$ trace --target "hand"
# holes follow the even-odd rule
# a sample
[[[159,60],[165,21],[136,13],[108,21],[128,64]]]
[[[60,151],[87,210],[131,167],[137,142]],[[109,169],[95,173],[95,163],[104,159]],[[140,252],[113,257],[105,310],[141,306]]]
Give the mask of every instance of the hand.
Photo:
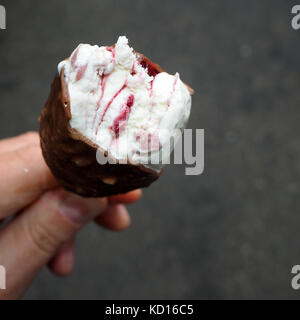
[[[21,136],[0,141],[0,222],[9,217],[13,218],[0,229],[0,264],[6,268],[6,290],[0,290],[0,299],[15,299],[20,297],[43,266],[47,264],[56,275],[68,275],[72,270],[74,262],[74,239],[77,232],[87,223],[93,220],[98,224],[111,230],[124,230],[130,225],[130,216],[123,204],[135,202],[141,195],[141,191],[137,190],[127,194],[98,199],[85,199],[65,191],[60,188],[43,160],[39,143],[39,137],[37,133],[28,133]]]

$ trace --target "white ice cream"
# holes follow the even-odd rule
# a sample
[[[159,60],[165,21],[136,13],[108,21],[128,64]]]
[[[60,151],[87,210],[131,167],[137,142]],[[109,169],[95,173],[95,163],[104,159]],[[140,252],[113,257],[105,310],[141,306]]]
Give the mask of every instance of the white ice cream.
[[[58,67],[59,72],[64,69],[70,97],[72,118],[69,124],[101,148],[107,151],[117,159],[128,159],[140,163],[148,163],[147,146],[151,146],[151,152],[159,153],[164,146],[168,135],[178,135],[178,129],[183,129],[190,115],[191,97],[187,88],[180,79],[178,72],[175,76],[162,72],[150,77],[147,68],[143,67],[137,56],[128,45],[127,37],[121,36],[114,48],[94,46],[87,44],[80,44],[74,51],[69,59],[60,63]],[[148,144],[148,135],[152,141]]]

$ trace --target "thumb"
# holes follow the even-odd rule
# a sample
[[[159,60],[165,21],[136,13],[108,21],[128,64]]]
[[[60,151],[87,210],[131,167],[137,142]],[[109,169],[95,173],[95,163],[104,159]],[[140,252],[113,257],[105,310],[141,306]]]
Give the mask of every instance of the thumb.
[[[57,189],[46,193],[36,202],[26,209],[5,228],[0,234],[0,264],[5,267],[7,276],[6,283],[7,290],[0,290],[0,298],[5,298],[12,299],[20,297],[30,283],[40,270],[54,255],[61,245],[71,238],[80,228],[100,214],[106,207],[106,199],[85,199],[76,195],[67,192],[61,189]]]

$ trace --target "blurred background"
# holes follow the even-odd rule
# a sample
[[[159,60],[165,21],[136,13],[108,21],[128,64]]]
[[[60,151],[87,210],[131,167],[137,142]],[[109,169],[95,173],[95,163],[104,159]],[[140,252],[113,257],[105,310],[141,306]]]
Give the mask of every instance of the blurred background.
[[[38,130],[38,117],[47,97],[58,62],[68,56],[80,42],[107,45],[115,43],[119,35],[126,35],[133,47],[159,63],[171,73],[179,72],[183,80],[194,88],[193,107],[189,128],[205,128],[205,172],[199,176],[184,176],[184,166],[169,166],[160,180],[145,192],[142,200],[129,208],[132,216],[132,227],[124,233],[111,233],[90,224],[77,238],[77,261],[75,270],[69,278],[59,279],[44,270],[27,293],[24,299],[197,299],[300,298],[300,293],[291,288],[291,267],[300,263],[300,232],[299,165],[300,83],[300,32],[291,28],[291,9],[296,1],[280,0],[226,0],[104,0],[66,1],[1,0],[7,11],[7,30],[0,30],[0,139],[31,130]]]

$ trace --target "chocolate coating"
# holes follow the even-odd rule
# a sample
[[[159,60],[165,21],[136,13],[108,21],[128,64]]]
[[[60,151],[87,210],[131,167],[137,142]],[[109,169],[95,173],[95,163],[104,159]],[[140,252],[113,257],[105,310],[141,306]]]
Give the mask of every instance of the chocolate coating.
[[[71,118],[69,93],[65,79],[63,69],[60,76],[57,73],[52,84],[50,94],[40,117],[40,135],[42,152],[46,162],[55,177],[64,188],[85,197],[101,197],[123,193],[139,188],[147,187],[159,177],[160,173],[148,169],[140,165],[130,164],[108,164],[100,165],[96,158],[97,146],[90,141],[76,130],[70,127],[69,121]]]

